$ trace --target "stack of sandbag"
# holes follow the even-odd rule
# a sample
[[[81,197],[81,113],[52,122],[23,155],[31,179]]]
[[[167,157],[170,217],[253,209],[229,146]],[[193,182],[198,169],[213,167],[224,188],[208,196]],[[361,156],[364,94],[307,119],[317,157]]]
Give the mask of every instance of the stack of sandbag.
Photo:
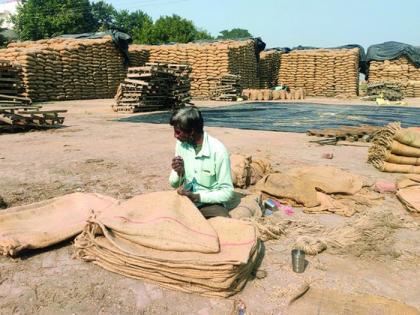
[[[260,191],[265,194],[278,200],[283,204],[287,204],[295,206],[303,207],[303,211],[309,213],[315,213],[328,211],[345,216],[351,216],[357,212],[357,206],[369,203],[368,197],[361,195],[361,191],[363,186],[363,179],[359,176],[333,167],[323,166],[317,166],[315,167],[306,167],[294,168],[282,173],[273,173],[265,176],[255,185],[255,190]]]
[[[368,158],[368,162],[372,164],[378,169],[385,172],[408,173],[420,174],[420,128],[401,128],[400,123],[391,123],[378,131],[373,140],[374,145],[369,149]]]
[[[147,51],[150,62],[157,62],[181,64],[185,63],[191,66],[192,70],[190,77],[191,81],[191,94],[194,99],[210,99],[212,89],[214,86],[214,79],[227,74],[231,74],[240,76],[240,85],[244,88],[258,87],[257,63],[255,43],[253,39],[240,41],[228,40],[212,42],[165,45],[131,45],[129,48],[130,54],[136,54],[137,51]]]
[[[260,89],[249,89],[243,90],[242,95],[247,99],[253,101],[281,100],[294,100],[305,99],[306,95],[305,89],[301,88],[296,88],[298,89],[282,90]]]
[[[147,63],[143,66],[139,67],[129,67],[127,73],[127,78],[120,85],[115,97],[116,103],[112,107],[114,111],[132,113],[146,111],[181,108],[190,101],[190,87],[189,74],[191,70],[189,66],[183,65],[156,63]]]
[[[108,270],[128,277],[153,281],[164,287],[209,296],[227,297],[241,291],[261,257],[261,246],[254,227],[245,221],[219,217],[206,220],[190,200],[172,191],[170,192],[158,192],[137,196],[91,218],[84,230],[75,240],[76,254],[80,258],[98,265]]]
[[[250,155],[235,154],[231,154],[230,157],[231,167],[231,171],[232,179],[234,187],[243,188],[253,185],[258,181],[264,176],[272,171],[271,164],[267,159],[261,158],[254,158]]]
[[[416,213],[420,213],[420,175],[416,174],[407,174],[406,176],[397,180],[397,185],[398,190],[396,195],[406,208],[410,211]]]
[[[399,58],[392,60],[376,61],[372,60],[369,64],[369,83],[390,82],[394,83],[398,83],[403,89],[404,93],[406,97],[419,97],[420,93],[415,95],[414,94],[414,86],[417,87],[420,86],[419,81],[420,83],[420,68],[417,68],[407,57],[403,56]],[[416,87],[415,92],[420,92]],[[414,83],[409,81],[418,81]]]
[[[278,80],[280,64],[280,56],[282,53],[281,51],[273,50],[269,50],[267,51],[263,51],[260,53],[259,68],[259,87],[262,89],[268,89],[274,87],[278,85]]]
[[[21,42],[9,44],[7,49],[0,49],[0,59],[10,60],[22,66],[22,78],[25,89],[24,95],[36,101],[76,99],[109,98],[115,94],[119,84],[124,79],[126,72],[124,64],[124,57],[112,41],[111,35],[98,39],[87,39],[55,38],[47,40]]]
[[[107,207],[114,206],[119,202],[113,198],[92,193],[74,193],[68,195],[34,203],[29,205],[14,207],[0,211],[0,255],[11,256],[15,256],[24,250],[44,248],[61,242],[81,233],[92,212],[99,213]]]
[[[358,92],[359,72],[359,49],[354,48],[352,49],[324,49],[294,50],[288,53],[281,54],[280,59],[281,61],[278,82],[291,88],[304,88],[309,96],[334,96],[341,95],[356,96]]]

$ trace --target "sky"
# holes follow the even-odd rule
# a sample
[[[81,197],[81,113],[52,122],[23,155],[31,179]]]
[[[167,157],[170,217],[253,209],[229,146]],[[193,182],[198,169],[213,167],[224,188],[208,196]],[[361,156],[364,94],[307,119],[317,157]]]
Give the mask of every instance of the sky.
[[[208,31],[214,36],[218,35],[221,30],[235,28],[245,28],[255,37],[261,37],[266,44],[266,48],[279,47],[311,46],[320,47],[333,47],[348,44],[358,44],[364,47],[388,41],[397,41],[413,45],[420,46],[420,0],[301,0],[163,0],[104,0],[118,9],[126,9],[130,11],[141,10],[147,13],[155,20],[161,16],[176,14],[193,21],[197,27]]]

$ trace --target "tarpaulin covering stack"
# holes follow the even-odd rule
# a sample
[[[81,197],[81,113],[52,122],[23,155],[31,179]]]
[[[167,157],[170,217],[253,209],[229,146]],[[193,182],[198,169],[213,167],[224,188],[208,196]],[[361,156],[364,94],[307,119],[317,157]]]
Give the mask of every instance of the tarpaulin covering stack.
[[[358,92],[359,74],[359,48],[353,48],[351,49],[319,49],[293,50],[288,53],[281,54],[280,59],[280,67],[278,83],[289,86],[291,88],[304,88],[309,96],[334,96],[339,95],[356,96]]]
[[[368,162],[372,164],[378,169],[385,172],[407,173],[420,174],[420,128],[416,127],[410,128],[401,128],[400,123],[390,123],[378,132],[376,134],[373,140],[374,145],[369,149],[368,158]]]
[[[7,256],[15,256],[25,249],[34,249],[43,248],[58,243],[78,234],[83,230],[87,220],[93,212],[98,213],[106,208],[117,204],[117,200],[109,197],[91,193],[75,193],[39,202],[24,206],[19,206],[0,211],[0,254]]]
[[[92,262],[106,269],[129,277],[154,281],[165,287],[202,295],[227,297],[240,291],[259,262],[261,251],[261,245],[257,237],[255,228],[247,222],[228,218],[218,217],[206,220],[188,198],[179,196],[175,191],[159,192],[137,196],[117,206],[91,218],[83,233],[76,238],[77,256],[84,260]]]
[[[7,48],[0,50],[0,58],[15,62],[21,65],[23,84],[25,88],[25,95],[36,101],[75,99],[109,98],[114,96],[119,83],[123,81],[126,74],[124,63],[124,56],[114,43],[111,36],[94,39],[58,38],[9,44]]]
[[[369,83],[386,82],[398,83],[403,90],[406,97],[420,97],[420,48],[412,45],[392,41],[370,46],[367,52],[367,61],[369,64],[369,70],[368,75]]]
[[[401,87],[406,97],[420,97],[420,67],[417,68],[407,57],[403,56],[395,60],[373,61],[370,62],[369,71],[369,83],[385,82],[396,83]]]
[[[260,52],[259,71],[259,83],[260,81],[259,88],[266,89],[274,87],[278,85],[278,80],[280,64],[280,56],[282,53],[282,51],[272,50],[269,50]]]
[[[236,40],[167,45],[131,45],[129,49],[131,55],[135,55],[137,51],[148,51],[150,62],[174,63],[179,64],[185,63],[191,66],[192,70],[190,78],[191,80],[191,94],[193,98],[209,99],[216,83],[215,79],[226,74],[240,75],[240,84],[244,88],[258,87],[257,61],[255,39],[248,39],[246,40]]]

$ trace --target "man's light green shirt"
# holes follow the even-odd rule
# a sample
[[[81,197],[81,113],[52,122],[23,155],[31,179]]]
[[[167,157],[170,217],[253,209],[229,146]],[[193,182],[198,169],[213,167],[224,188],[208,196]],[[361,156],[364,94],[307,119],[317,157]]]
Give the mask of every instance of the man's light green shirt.
[[[183,157],[185,174],[181,179],[176,172],[172,169],[169,179],[171,186],[177,188],[182,184],[189,185],[194,193],[200,194],[200,204],[219,203],[225,203],[230,200],[233,195],[233,186],[232,182],[229,155],[223,144],[218,140],[204,132],[202,147],[200,151],[196,154],[195,149],[192,145],[177,141],[175,149],[175,155]]]

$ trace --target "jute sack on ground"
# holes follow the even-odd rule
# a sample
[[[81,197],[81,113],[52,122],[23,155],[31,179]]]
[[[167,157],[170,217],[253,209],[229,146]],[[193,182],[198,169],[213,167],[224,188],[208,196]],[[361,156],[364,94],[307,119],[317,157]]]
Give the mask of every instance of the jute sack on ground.
[[[162,250],[185,251],[190,251],[206,253],[214,253],[219,252],[219,244],[217,235],[214,230],[208,223],[201,213],[191,201],[186,197],[179,196],[176,191],[164,191],[138,195],[106,211],[99,214],[97,220],[108,229],[112,230],[114,234],[122,237],[130,241],[149,247]],[[194,235],[193,239],[190,235]]]
[[[252,161],[250,167],[250,175],[249,184],[252,185],[256,184],[259,180],[267,174],[271,173],[272,171],[271,163],[266,159],[260,158],[252,158]]]
[[[261,194],[251,194],[245,196],[237,192],[234,192],[234,196],[227,206],[228,206],[230,216],[235,219],[251,218],[252,217],[257,218],[262,217],[262,198]]]
[[[261,191],[277,198],[290,200],[296,203],[309,208],[319,206],[321,202],[318,197],[317,191],[321,191],[328,194],[346,194],[351,195],[357,193],[363,187],[363,182],[361,177],[341,170],[333,167],[321,166],[319,167],[304,167],[292,169],[284,173],[269,174],[259,181],[256,186],[256,190]]]
[[[404,177],[399,179],[397,183],[398,190],[396,195],[406,208],[411,212],[420,213],[420,175],[414,174],[408,174]]]
[[[85,228],[83,233],[75,239],[76,255],[84,260],[93,262],[108,270],[130,277],[154,281],[165,287],[212,296],[229,296],[241,290],[260,259],[261,245],[257,238],[255,228],[249,223],[233,219],[217,217],[203,222],[195,219],[183,225],[184,217],[195,216],[194,212],[200,214],[199,210],[193,207],[188,198],[177,195],[176,192],[162,192],[159,197],[159,201],[173,199],[172,206],[177,206],[180,211],[175,211],[171,214],[166,210],[155,203],[156,194],[144,194],[136,210],[136,217],[132,216],[134,201],[128,207],[119,207],[118,218],[125,218],[121,223],[125,228],[117,233],[109,224],[110,216],[115,216],[115,211],[110,211],[99,216],[93,217]],[[161,236],[162,229],[150,229],[147,242],[148,247],[141,236],[144,235],[143,225],[147,224],[154,225],[169,222],[171,233],[176,242]],[[212,243],[215,235],[219,248],[217,253],[199,252],[197,246],[193,243],[198,243],[196,239]],[[192,245],[189,251],[184,245],[181,252],[173,244],[168,246],[171,242],[176,245],[180,244],[179,239],[184,239],[187,234]],[[141,212],[150,212],[152,208],[142,206],[148,197],[153,202],[155,217],[151,217],[146,213],[142,215]],[[158,244],[152,245],[151,239],[153,231],[156,242],[167,243],[163,246]],[[141,216],[149,219],[140,220]],[[211,229],[215,234],[209,234]],[[114,226],[120,228],[119,223]],[[197,222],[196,227],[192,224]],[[117,219],[113,217],[111,221]]]
[[[0,211],[0,254],[8,256],[15,256],[21,251],[25,249],[32,249],[43,248],[63,241],[81,233],[92,211],[99,212],[109,207],[117,204],[117,200],[109,197],[91,193],[75,193],[24,206],[15,207]]]
[[[235,187],[244,188],[249,185],[250,169],[252,158],[251,156],[247,156],[239,154],[231,154],[230,156],[231,168],[231,172],[233,184]]]

